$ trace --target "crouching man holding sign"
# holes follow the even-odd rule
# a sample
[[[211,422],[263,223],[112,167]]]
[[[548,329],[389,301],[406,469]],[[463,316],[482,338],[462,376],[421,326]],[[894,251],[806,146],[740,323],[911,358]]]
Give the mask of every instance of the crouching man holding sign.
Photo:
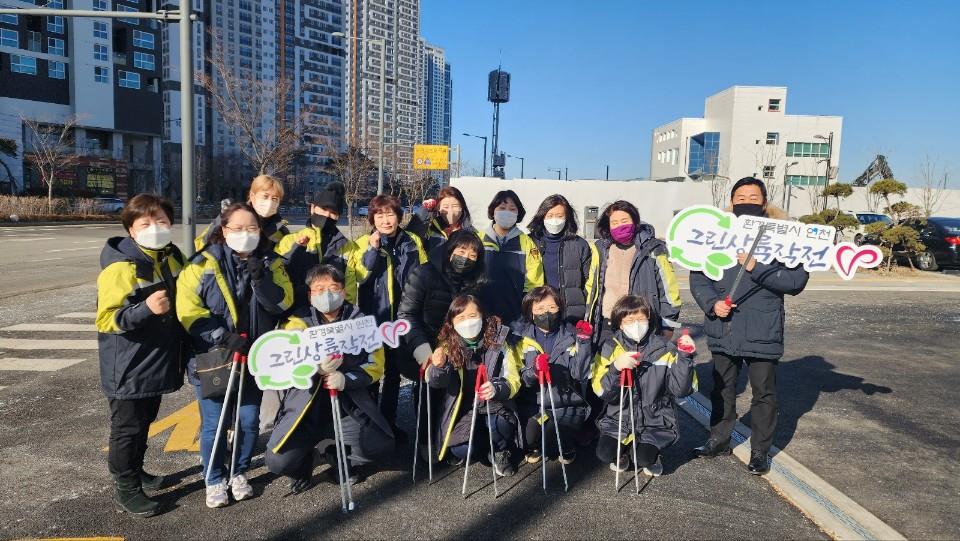
[[[352,304],[345,302],[345,277],[340,270],[330,265],[317,265],[308,272],[305,281],[309,288],[310,306],[296,310],[282,328],[289,333],[274,331],[276,338],[266,337],[252,348],[251,367],[261,388],[285,389],[265,457],[267,468],[273,473],[289,477],[291,490],[296,494],[310,487],[316,451],[331,465],[331,471],[340,483],[334,446],[334,423],[327,389],[336,389],[340,395],[338,415],[342,425],[342,435],[348,456],[351,483],[358,482],[362,475],[358,467],[390,454],[394,448],[394,435],[368,391],[370,385],[380,380],[384,372],[384,353],[374,317],[366,317]],[[290,380],[282,381],[265,374],[283,365],[292,365]]]
[[[745,252],[740,252],[735,266],[724,270],[719,280],[715,281],[701,272],[690,272],[691,293],[705,314],[704,329],[713,359],[713,388],[710,394],[712,406],[710,437],[704,445],[695,449],[696,457],[711,457],[731,454],[730,437],[737,419],[736,406],[736,385],[740,368],[747,364],[752,391],[751,414],[751,459],[746,469],[752,474],[763,475],[769,471],[768,450],[771,445],[777,417],[776,365],[784,350],[784,295],[797,295],[805,288],[809,274],[801,264],[791,269],[779,261],[760,263]],[[758,216],[783,219],[782,212],[768,206],[766,188],[762,181],[750,176],[737,181],[731,192],[732,211],[737,216]]]

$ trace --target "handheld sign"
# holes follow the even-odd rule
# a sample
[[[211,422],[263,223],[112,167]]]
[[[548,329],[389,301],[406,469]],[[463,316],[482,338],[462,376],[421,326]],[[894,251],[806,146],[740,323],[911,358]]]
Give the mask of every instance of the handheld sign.
[[[259,337],[250,348],[247,367],[261,390],[280,390],[292,388],[311,389],[312,377],[317,373],[319,363],[335,354],[359,354],[365,351],[371,353],[385,346],[398,347],[399,339],[409,331],[411,325],[405,320],[386,322],[378,326],[373,315],[342,321],[300,330],[273,330]]]
[[[878,247],[870,245],[857,246],[849,242],[834,244],[836,228],[829,226],[750,216],[739,216],[708,205],[697,205],[686,208],[675,215],[666,231],[670,261],[690,270],[701,271],[712,280],[720,280],[724,270],[737,264],[736,254],[748,251],[755,242],[753,256],[758,262],[767,264],[776,259],[791,268],[802,264],[806,271],[826,271],[834,268],[840,277],[846,280],[851,280],[858,268],[873,268],[880,264],[882,255]],[[762,238],[757,238],[762,227]]]

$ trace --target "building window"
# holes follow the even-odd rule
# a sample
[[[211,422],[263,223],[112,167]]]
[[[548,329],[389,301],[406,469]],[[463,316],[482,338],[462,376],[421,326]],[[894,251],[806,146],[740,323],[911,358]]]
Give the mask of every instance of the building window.
[[[109,0],[94,0],[93,5],[93,9],[96,11],[109,11]]]
[[[109,54],[107,46],[100,44],[94,44],[94,59],[97,61],[109,61]]]
[[[138,73],[119,70],[118,75],[118,85],[121,87],[136,89],[140,89],[140,76]]]
[[[64,40],[58,38],[48,37],[47,53],[54,55],[63,56],[65,55],[64,48]]]
[[[690,138],[689,157],[688,174],[714,175],[718,173],[719,165],[719,150],[720,136],[719,132],[707,132],[696,135]]]
[[[779,112],[781,108],[781,99],[769,99],[768,104],[768,112]]]
[[[32,75],[37,75],[37,62],[36,58],[22,55],[11,54],[10,59],[11,71],[15,73],[20,73]]]
[[[134,30],[133,35],[133,45],[136,47],[153,50],[154,48],[154,36],[150,33],[138,30]]]
[[[787,145],[786,155],[789,157],[804,157],[827,158],[829,155],[829,145],[826,143],[812,143],[788,142]]]
[[[766,132],[766,145],[779,145],[779,132]]]
[[[60,16],[53,17],[47,17],[47,28],[48,32],[60,34],[64,34],[64,18]]]
[[[3,46],[15,48],[19,48],[19,39],[18,32],[13,30],[4,29],[0,29],[0,46]]]
[[[763,166],[763,171],[762,175],[764,179],[773,179],[775,174],[776,166]]]
[[[18,25],[18,16],[11,14],[4,14],[0,16],[0,22],[9,24],[14,25]],[[0,6],[5,8],[8,6]]]
[[[137,12],[140,10],[135,7],[128,6],[121,4],[117,4],[116,7],[117,11],[133,12]],[[119,21],[130,24],[136,26],[140,24],[138,19],[128,18],[120,18]]]
[[[108,26],[107,22],[95,21],[93,31],[94,38],[99,39],[109,39]]]
[[[154,55],[137,51],[134,54],[134,67],[152,71],[155,67]]]
[[[52,61],[48,61],[48,77],[52,79],[65,79],[65,64],[62,62]]]
[[[95,72],[95,82],[100,83],[109,83],[109,68],[97,66],[94,68]]]
[[[788,184],[804,186],[819,185],[825,185],[827,184],[825,176],[788,175],[786,179]]]

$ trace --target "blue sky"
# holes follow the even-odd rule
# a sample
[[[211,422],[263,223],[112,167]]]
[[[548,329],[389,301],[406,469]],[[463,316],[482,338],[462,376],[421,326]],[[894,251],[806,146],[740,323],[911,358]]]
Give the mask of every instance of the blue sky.
[[[610,164],[612,179],[649,176],[649,139],[652,128],[680,117],[702,116],[704,98],[735,84],[788,86],[788,114],[820,114],[844,116],[840,179],[846,182],[858,176],[879,151],[888,156],[896,177],[913,184],[920,161],[926,154],[953,165],[955,186],[960,166],[957,132],[960,121],[960,1],[836,1],[782,3],[719,1],[582,1],[421,0],[421,34],[430,42],[445,49],[454,74],[453,145],[462,145],[464,160],[479,168],[482,162],[482,140],[461,136],[466,132],[489,136],[492,126],[492,105],[486,101],[486,78],[502,54],[504,69],[512,74],[511,101],[501,107],[501,150],[525,157],[525,177],[549,178],[548,167],[569,167],[569,178],[603,178],[605,164]],[[508,159],[507,178],[519,176],[519,161]],[[798,6],[784,11],[786,3]]]

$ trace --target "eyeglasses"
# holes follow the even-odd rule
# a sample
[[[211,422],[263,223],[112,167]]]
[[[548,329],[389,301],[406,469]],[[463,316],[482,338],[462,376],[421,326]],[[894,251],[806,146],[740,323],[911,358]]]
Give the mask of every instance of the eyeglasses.
[[[256,233],[260,231],[260,227],[256,225],[244,226],[233,226],[227,225],[223,228],[231,232],[236,233],[244,231],[252,233]]]

